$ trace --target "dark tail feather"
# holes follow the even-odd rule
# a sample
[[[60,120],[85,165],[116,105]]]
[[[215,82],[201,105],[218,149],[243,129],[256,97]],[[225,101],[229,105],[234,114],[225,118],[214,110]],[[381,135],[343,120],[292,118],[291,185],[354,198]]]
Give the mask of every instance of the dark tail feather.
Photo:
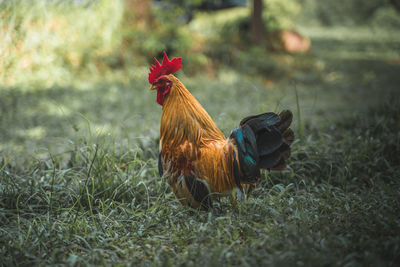
[[[293,115],[289,110],[285,110],[278,115],[270,112],[248,117],[247,117],[240,122],[240,128],[233,130],[230,138],[235,140],[238,151],[239,163],[241,171],[240,181],[243,183],[252,183],[256,181],[260,175],[260,169],[265,169],[280,170],[284,169],[286,165],[286,161],[290,156],[290,146],[294,140],[294,133],[289,127],[292,121]]]
[[[294,132],[289,128],[285,130],[282,134],[283,140],[286,144],[290,146],[293,143],[294,139]]]
[[[266,113],[250,116],[243,119],[241,121],[239,126],[242,127],[246,124],[248,125],[256,132],[266,126],[269,126],[277,124],[281,120],[279,116],[277,114],[270,112]]]
[[[289,110],[284,110],[279,114],[280,120],[280,121],[276,123],[276,125],[279,129],[282,134],[286,129],[288,129],[292,121],[293,117],[293,115],[291,111]]]

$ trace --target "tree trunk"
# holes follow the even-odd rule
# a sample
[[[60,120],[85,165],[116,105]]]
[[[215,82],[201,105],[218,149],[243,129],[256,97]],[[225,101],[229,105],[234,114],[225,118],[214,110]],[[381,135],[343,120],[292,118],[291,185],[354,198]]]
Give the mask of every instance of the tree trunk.
[[[260,46],[264,45],[264,32],[265,34],[264,26],[262,18],[263,5],[262,0],[253,0],[253,4],[252,23],[252,40],[253,44]]]

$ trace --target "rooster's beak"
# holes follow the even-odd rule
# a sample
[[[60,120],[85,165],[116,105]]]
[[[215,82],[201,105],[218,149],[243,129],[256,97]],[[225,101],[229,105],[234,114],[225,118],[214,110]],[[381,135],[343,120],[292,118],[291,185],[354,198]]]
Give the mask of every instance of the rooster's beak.
[[[150,90],[154,90],[158,88],[154,85],[151,85]]]

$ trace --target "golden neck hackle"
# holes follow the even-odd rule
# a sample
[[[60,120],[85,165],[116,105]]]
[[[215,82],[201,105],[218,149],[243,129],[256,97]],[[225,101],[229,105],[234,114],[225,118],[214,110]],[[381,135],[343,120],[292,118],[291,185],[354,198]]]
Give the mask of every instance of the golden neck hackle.
[[[165,100],[162,111],[161,122],[160,135],[162,143],[164,144],[168,143],[169,146],[176,146],[186,141],[194,143],[201,146],[213,141],[218,141],[225,140],[224,136],[210,116],[195,98],[190,93],[180,81],[180,80],[171,74],[166,76],[172,83],[172,87]]]

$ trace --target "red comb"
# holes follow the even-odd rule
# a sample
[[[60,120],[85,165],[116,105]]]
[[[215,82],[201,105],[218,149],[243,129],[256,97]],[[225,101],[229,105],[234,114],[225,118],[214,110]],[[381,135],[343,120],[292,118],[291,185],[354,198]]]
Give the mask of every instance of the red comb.
[[[166,53],[164,51],[164,55],[163,59],[162,64],[159,63],[155,57],[155,65],[150,66],[150,71],[148,79],[150,84],[153,84],[160,76],[165,75],[171,74],[177,72],[182,66],[181,62],[183,58],[179,57],[180,58],[174,58],[170,61],[168,58]]]

